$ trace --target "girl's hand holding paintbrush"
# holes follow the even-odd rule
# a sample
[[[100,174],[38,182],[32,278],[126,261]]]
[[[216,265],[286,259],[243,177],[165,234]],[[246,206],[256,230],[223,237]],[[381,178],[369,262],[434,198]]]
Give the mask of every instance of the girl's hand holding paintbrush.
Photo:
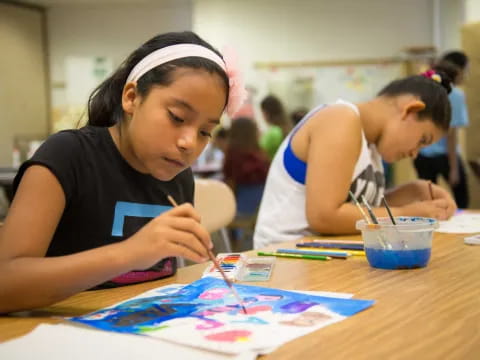
[[[205,262],[210,258],[206,249],[212,249],[213,247],[209,233],[200,222],[200,217],[191,204],[185,203],[170,210],[153,219],[136,233],[125,241],[125,245],[129,247],[127,254],[131,254],[134,263],[132,267],[139,270],[148,268],[159,262],[162,258],[179,256],[195,262]]]
[[[451,195],[445,190],[439,186],[429,181],[419,180],[412,183],[412,186],[416,186],[418,195],[416,200],[406,205],[399,207],[397,211],[400,215],[413,216],[418,216],[434,218],[440,220],[447,220],[454,214],[457,209],[456,203]],[[397,200],[394,204],[399,205]],[[393,202],[389,200],[389,205]]]
[[[445,190],[439,186],[430,182],[423,180],[417,180],[397,187],[385,193],[386,198],[394,216],[417,216],[434,218],[440,220],[445,220],[451,217],[457,209],[456,203],[450,194]],[[373,211],[380,217],[389,216],[380,208],[374,208]]]

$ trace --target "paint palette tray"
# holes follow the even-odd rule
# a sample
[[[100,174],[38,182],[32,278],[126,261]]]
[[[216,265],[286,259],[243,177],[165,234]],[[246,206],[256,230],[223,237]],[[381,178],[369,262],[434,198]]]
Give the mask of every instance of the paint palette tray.
[[[230,281],[236,281],[247,258],[246,254],[238,253],[220,253],[216,255],[216,259],[226,276]],[[214,264],[211,261],[209,265],[205,270],[202,277],[209,277],[207,276],[223,279],[222,274],[216,269]]]
[[[238,281],[268,281],[271,275],[275,261],[275,257],[252,257],[246,259],[237,277]]]

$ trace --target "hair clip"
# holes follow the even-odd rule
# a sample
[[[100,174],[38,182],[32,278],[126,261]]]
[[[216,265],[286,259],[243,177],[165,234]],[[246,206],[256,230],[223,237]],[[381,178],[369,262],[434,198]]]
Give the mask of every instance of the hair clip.
[[[442,83],[442,79],[440,75],[433,70],[431,69],[427,71],[426,71],[423,73],[421,75],[428,78],[432,79],[432,80],[437,82],[441,84]]]
[[[436,73],[432,75],[431,78],[433,80],[439,83],[443,82],[442,81],[442,79],[440,75]]]

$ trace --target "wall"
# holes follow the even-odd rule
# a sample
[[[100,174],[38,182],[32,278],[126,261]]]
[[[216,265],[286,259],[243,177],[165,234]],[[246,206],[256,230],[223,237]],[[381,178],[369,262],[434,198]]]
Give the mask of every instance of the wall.
[[[439,45],[439,52],[442,53],[448,50],[461,48],[461,35],[460,30],[465,20],[465,15],[464,0],[438,0],[439,4],[439,13],[440,17],[439,26],[440,26],[439,33],[440,40]]]
[[[0,166],[12,166],[12,152],[14,136],[19,135],[38,136],[42,137],[46,135],[48,126],[47,117],[47,102],[46,49],[44,34],[44,14],[39,10],[0,3],[0,47],[2,55],[0,57]]]
[[[432,20],[430,0],[404,0],[400,1],[366,0],[359,1],[343,0],[304,0],[300,1],[276,0],[252,0],[234,1],[212,0],[196,0],[194,4],[193,29],[218,47],[228,44],[233,44],[241,55],[242,64],[247,68],[247,79],[253,79],[256,75],[248,65],[255,62],[316,60],[387,57],[397,54],[405,46],[432,44]]]
[[[465,16],[465,22],[468,23],[475,22],[479,22],[480,20],[480,1],[476,0],[463,0],[464,4]]]
[[[52,106],[57,107],[65,105],[65,92],[63,87],[65,78],[65,70],[64,65],[66,56],[104,56],[112,59],[115,66],[119,65],[126,56],[145,41],[157,34],[169,31],[191,30],[192,25],[191,0],[163,0],[155,2],[138,4],[127,4],[123,3],[112,5],[81,4],[73,5],[56,5],[51,7],[48,12],[48,22],[51,80],[54,87],[52,94]]]

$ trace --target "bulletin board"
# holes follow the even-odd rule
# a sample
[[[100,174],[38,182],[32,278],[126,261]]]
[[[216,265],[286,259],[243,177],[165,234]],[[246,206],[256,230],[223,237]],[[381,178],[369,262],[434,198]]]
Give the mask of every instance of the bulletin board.
[[[405,62],[400,59],[392,58],[383,59],[336,61],[321,62],[261,63],[256,64],[256,70],[257,74],[255,87],[259,89],[258,93],[263,95],[269,93],[277,95],[285,104],[287,108],[291,110],[298,107],[305,107],[309,109],[319,104],[333,102],[340,98],[354,102],[360,102],[373,98],[386,84],[395,79],[405,76]]]

